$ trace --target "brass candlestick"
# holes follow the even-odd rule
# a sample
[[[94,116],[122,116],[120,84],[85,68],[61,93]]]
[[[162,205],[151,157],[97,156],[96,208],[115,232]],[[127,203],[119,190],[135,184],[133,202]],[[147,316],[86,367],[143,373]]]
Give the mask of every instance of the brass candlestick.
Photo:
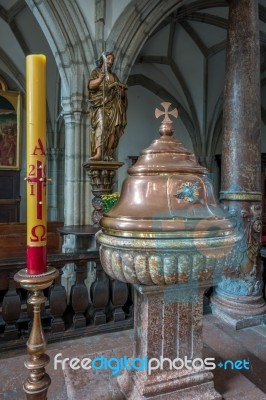
[[[49,375],[45,372],[45,368],[50,360],[49,356],[44,353],[46,348],[46,342],[41,323],[41,306],[46,300],[41,291],[49,287],[57,277],[59,273],[55,268],[47,267],[47,272],[39,275],[32,275],[28,274],[26,269],[22,269],[14,276],[14,280],[19,283],[20,283],[21,287],[34,293],[28,300],[28,303],[33,305],[34,316],[33,317],[33,323],[30,336],[27,342],[27,350],[30,357],[24,364],[30,371],[29,375],[23,387],[27,400],[47,400],[47,393],[51,380]]]

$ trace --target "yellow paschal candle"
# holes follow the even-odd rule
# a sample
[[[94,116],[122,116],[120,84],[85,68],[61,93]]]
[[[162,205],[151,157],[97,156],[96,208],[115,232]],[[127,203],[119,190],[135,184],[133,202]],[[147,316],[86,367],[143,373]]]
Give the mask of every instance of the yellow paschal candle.
[[[46,204],[46,57],[43,55],[30,55],[26,57],[26,120],[27,142],[27,245],[27,274],[43,274],[46,270],[46,239],[47,227]]]

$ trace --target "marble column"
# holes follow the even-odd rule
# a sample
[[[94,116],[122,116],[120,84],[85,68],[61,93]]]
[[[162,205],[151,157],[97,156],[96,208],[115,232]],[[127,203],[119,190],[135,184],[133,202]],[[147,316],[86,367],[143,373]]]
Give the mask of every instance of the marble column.
[[[212,300],[213,313],[238,329],[245,327],[259,324],[263,321],[266,310],[265,304],[262,298],[261,270],[258,252],[260,246],[261,224],[261,147],[260,126],[261,122],[260,111],[260,61],[258,6],[258,0],[229,0],[229,14],[226,67],[226,76],[224,98],[223,127],[222,170],[221,200],[235,218],[239,228],[243,233],[242,246],[238,249],[242,254],[242,262],[233,275],[224,276],[222,281],[215,290]]]

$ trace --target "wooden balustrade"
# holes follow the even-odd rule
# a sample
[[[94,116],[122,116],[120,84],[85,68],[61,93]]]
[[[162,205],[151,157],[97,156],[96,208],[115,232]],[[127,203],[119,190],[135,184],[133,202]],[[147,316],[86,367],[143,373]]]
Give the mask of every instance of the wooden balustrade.
[[[101,268],[98,250],[78,254],[60,253],[48,256],[48,264],[60,270],[59,276],[51,287],[43,292],[47,299],[41,315],[43,328],[47,338],[48,342],[88,335],[131,328],[133,324],[132,312],[128,311],[132,309],[132,302],[127,284],[111,280]],[[18,258],[0,259],[0,351],[25,345],[29,335],[31,324],[32,311],[27,305],[27,292],[14,282],[13,277],[18,270],[26,267],[25,258]],[[67,264],[74,265],[76,278],[71,288],[69,300],[67,302],[67,292],[65,287],[62,283],[62,269]],[[95,279],[88,287],[87,273],[93,265],[95,270]]]

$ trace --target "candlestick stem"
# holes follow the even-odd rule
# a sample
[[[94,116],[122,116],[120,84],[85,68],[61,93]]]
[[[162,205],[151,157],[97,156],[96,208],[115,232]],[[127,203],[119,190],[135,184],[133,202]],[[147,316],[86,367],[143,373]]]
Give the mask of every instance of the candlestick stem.
[[[44,371],[49,362],[49,356],[45,354],[46,342],[41,322],[41,306],[46,300],[41,291],[49,287],[58,275],[58,271],[54,268],[48,267],[47,272],[39,275],[32,275],[28,274],[26,269],[20,270],[14,277],[15,281],[19,282],[22,287],[33,293],[31,297],[27,300],[29,304],[33,305],[33,323],[30,336],[27,342],[27,350],[30,357],[25,363],[26,368],[31,371],[23,387],[27,400],[47,400],[47,394],[51,381],[50,376]]]

